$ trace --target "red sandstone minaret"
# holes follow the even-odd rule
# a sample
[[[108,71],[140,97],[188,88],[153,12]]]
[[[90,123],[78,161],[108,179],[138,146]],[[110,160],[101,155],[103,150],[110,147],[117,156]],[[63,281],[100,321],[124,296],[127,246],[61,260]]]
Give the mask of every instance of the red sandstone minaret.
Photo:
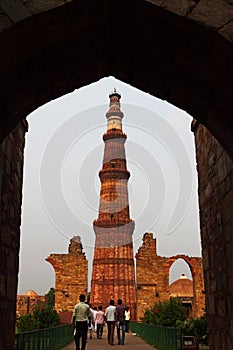
[[[121,95],[115,90],[110,95],[110,107],[106,115],[108,121],[107,126],[107,132],[102,136],[105,143],[104,157],[102,170],[99,173],[101,184],[99,211],[98,219],[94,221],[93,225],[96,236],[92,275],[91,292],[91,302],[92,306],[102,305],[104,308],[109,305],[109,300],[113,298],[116,303],[118,298],[122,299],[124,304],[129,306],[131,311],[131,319],[136,319],[136,295],[133,248],[132,237],[134,229],[134,222],[130,219],[127,184],[131,173],[127,171],[124,144],[127,137],[122,131],[122,122],[123,114],[120,109],[120,101]]]

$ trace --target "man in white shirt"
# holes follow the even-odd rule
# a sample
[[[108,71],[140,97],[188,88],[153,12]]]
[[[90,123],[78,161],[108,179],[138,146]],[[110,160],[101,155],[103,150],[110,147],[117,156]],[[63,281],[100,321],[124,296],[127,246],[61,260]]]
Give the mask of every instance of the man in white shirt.
[[[76,350],[80,350],[80,338],[82,338],[82,343],[81,350],[85,350],[87,340],[88,324],[91,320],[92,313],[91,312],[89,305],[85,303],[85,295],[81,294],[79,297],[80,302],[79,303],[75,305],[73,313],[73,328],[77,330],[74,336],[76,346]]]
[[[114,339],[115,321],[115,312],[116,308],[114,305],[114,300],[110,300],[110,305],[106,308],[105,312],[105,316],[107,324],[108,332],[107,336],[108,342],[109,344],[114,345]]]

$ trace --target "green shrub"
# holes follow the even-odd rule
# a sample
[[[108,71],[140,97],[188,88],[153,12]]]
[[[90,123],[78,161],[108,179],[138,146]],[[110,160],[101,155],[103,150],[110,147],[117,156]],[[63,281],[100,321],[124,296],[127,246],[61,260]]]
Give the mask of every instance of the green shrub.
[[[60,319],[60,317],[56,310],[55,310],[50,306],[43,304],[35,308],[34,312],[31,314],[24,315],[17,318],[16,323],[16,328],[17,332],[25,332],[34,330],[38,329],[51,328],[56,326],[59,325]]]
[[[177,320],[184,321],[186,318],[186,308],[183,306],[178,298],[170,298],[168,301],[160,302],[155,303],[150,309],[146,309],[144,315],[143,319],[142,317],[142,322],[147,324],[164,326],[171,327],[175,327],[176,323]]]
[[[38,328],[41,329],[54,327],[58,325],[60,320],[60,317],[56,310],[54,310],[51,306],[43,304],[44,305],[39,306],[34,310],[33,314],[36,321],[38,325]]]
[[[52,288],[50,288],[49,292],[46,294],[45,295],[46,304],[52,307],[52,309],[55,305],[55,290],[52,286]]]
[[[17,333],[21,333],[34,330],[39,328],[38,327],[37,321],[34,317],[33,314],[27,314],[16,318],[16,329]]]
[[[176,326],[178,328],[181,330],[183,335],[191,335],[195,336],[196,340],[202,345],[208,345],[209,337],[208,329],[207,324],[206,315],[204,315],[199,318],[193,319],[195,318],[192,318],[183,322],[181,321],[177,321]]]

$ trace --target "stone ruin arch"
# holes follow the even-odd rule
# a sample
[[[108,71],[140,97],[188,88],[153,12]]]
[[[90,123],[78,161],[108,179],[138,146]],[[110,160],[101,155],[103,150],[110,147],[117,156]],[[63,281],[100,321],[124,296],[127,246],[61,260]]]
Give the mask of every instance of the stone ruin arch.
[[[156,302],[160,301],[162,302],[168,300],[170,297],[169,282],[169,276],[170,268],[175,261],[182,258],[188,265],[191,271],[193,278],[193,317],[199,317],[203,315],[205,307],[204,286],[204,282],[202,262],[202,258],[198,257],[190,257],[186,255],[178,255],[170,257],[165,257],[157,255],[156,240],[151,233],[145,233],[143,236],[143,243],[136,255],[136,269],[137,291],[137,319],[140,320],[146,308],[148,308]],[[148,270],[148,266],[150,266],[149,272]]]
[[[171,280],[172,269],[176,269],[177,264],[180,262],[183,262],[181,263],[185,265],[182,265],[186,267],[186,269],[188,269],[191,275],[191,279],[192,277],[192,272],[189,265],[184,259],[180,258],[179,258],[175,260],[170,267],[169,272],[169,281],[170,285],[172,283]],[[186,275],[185,271],[181,272]]]
[[[203,315],[205,308],[205,297],[204,282],[203,267],[202,258],[198,257],[192,257],[185,255],[177,255],[168,258],[168,268],[169,266],[167,273],[169,274],[170,269],[174,262],[175,262],[179,259],[182,259],[188,266],[191,272],[192,277],[193,281],[193,297],[194,295],[193,312],[195,317],[199,317]]]
[[[22,175],[24,133],[27,128],[26,122],[19,122],[36,108],[49,101],[106,76],[112,75],[119,79],[153,95],[166,100],[187,111],[200,122],[192,126],[197,138],[198,160],[205,154],[205,146],[208,150],[205,164],[198,162],[198,171],[204,175],[208,166],[214,169],[212,189],[209,182],[199,175],[201,226],[208,314],[210,327],[213,331],[211,337],[211,349],[232,349],[233,336],[231,332],[233,322],[232,315],[233,306],[231,300],[232,290],[230,282],[233,274],[231,266],[232,214],[229,208],[232,199],[231,162],[226,153],[233,157],[232,87],[233,29],[232,21],[233,7],[230,1],[216,0],[210,2],[205,0],[195,1],[119,0],[115,2],[109,0],[49,1],[25,1],[18,0],[13,7],[9,1],[0,1],[0,52],[3,53],[0,57],[1,82],[0,87],[0,117],[1,121],[0,140],[4,140],[1,147],[0,159],[2,171],[1,180],[1,240],[0,255],[1,277],[1,313],[0,326],[6,330],[1,346],[8,349],[13,348],[16,288],[17,282]],[[223,146],[217,145],[201,124],[205,125]],[[216,251],[219,263],[217,271],[214,258]],[[209,145],[214,146],[217,153],[210,157],[213,150]],[[212,222],[207,224],[207,217]]]

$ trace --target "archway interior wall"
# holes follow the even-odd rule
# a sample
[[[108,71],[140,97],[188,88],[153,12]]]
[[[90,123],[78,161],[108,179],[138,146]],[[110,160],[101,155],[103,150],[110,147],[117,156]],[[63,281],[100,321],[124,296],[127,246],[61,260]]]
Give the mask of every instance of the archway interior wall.
[[[23,164],[23,156],[25,140],[24,136],[27,129],[27,122],[24,120],[17,125],[0,146],[0,235],[0,267],[1,271],[0,276],[0,327],[2,330],[0,340],[0,349],[12,349],[14,344],[16,303],[16,296],[18,276],[18,259],[20,239],[21,209],[22,196]]]
[[[232,253],[233,249],[233,241],[232,237],[233,227],[233,163],[222,147],[206,128],[194,120],[193,125],[193,130],[195,135],[197,163],[199,187],[199,200],[202,249],[205,282],[206,304],[208,323],[211,330],[210,348],[214,350],[220,349],[231,349],[233,340],[233,316],[231,311],[233,307],[233,290],[232,286],[233,276]]]
[[[194,295],[193,316],[196,318],[204,314],[205,300],[203,293],[203,284],[204,286],[203,276],[202,259],[199,257],[191,257],[184,255],[179,255],[171,257],[166,257],[158,256],[156,250],[156,239],[154,239],[152,233],[145,233],[143,237],[143,243],[136,255],[136,270],[137,292],[137,320],[139,320],[143,317],[145,309],[149,308],[156,302],[169,300],[170,296],[169,285],[169,271],[172,264],[177,260],[181,258],[189,265],[193,278]]]

